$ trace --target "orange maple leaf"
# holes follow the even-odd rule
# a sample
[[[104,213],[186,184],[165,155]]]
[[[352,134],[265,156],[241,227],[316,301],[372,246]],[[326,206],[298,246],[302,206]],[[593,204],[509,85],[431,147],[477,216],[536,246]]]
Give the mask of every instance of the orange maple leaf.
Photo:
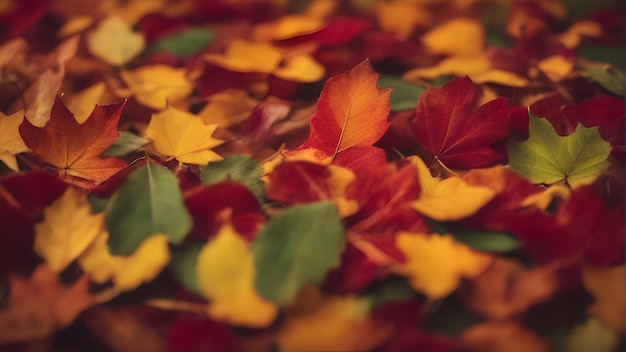
[[[386,131],[390,124],[387,120],[390,109],[389,100],[391,89],[377,87],[378,74],[373,71],[369,60],[365,60],[350,70],[338,76],[330,78],[325,85],[316,106],[316,111],[311,118],[310,123],[311,128],[309,138],[299,149],[313,148],[323,151],[326,155],[332,156],[348,148],[356,146],[370,146],[379,140]]]
[[[40,128],[35,126],[25,118],[19,129],[21,135],[25,143],[33,152],[35,156],[55,169],[60,176],[69,182],[84,186],[86,180],[96,183],[104,181],[126,166],[122,160],[111,157],[99,157],[115,140],[120,135],[117,126],[124,103],[119,103],[103,106],[97,106],[83,124],[78,123],[72,114],[58,98],[53,105],[50,119],[47,127]]]

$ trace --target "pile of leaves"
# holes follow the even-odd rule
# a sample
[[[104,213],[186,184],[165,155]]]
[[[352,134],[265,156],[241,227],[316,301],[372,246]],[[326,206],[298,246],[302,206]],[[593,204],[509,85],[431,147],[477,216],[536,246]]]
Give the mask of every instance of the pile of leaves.
[[[623,343],[625,299],[624,273],[624,61],[620,54],[625,19],[617,1],[578,1],[246,0],[8,0],[0,8],[0,349],[10,351],[532,351],[611,352]]]

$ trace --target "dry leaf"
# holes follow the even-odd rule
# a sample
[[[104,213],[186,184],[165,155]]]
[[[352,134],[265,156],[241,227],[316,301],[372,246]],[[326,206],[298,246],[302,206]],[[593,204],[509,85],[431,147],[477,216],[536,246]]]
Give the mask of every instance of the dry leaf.
[[[186,68],[176,68],[166,65],[156,64],[154,65],[145,65],[133,70],[121,70],[120,75],[122,79],[133,93],[137,101],[142,104],[153,109],[160,110],[167,108],[168,104],[187,97],[193,91],[193,84],[188,80]]]
[[[119,17],[113,16],[109,16],[102,20],[95,29],[87,33],[85,37],[88,50],[93,55],[109,64],[116,66],[122,66],[137,56],[145,47],[146,40],[143,34],[133,32],[131,26]]]
[[[273,72],[280,62],[282,58],[282,54],[280,50],[268,43],[262,42],[252,42],[243,40],[238,38],[231,41],[223,54],[210,53],[203,56],[205,60],[224,69],[237,72],[250,72],[269,73]]]
[[[213,124],[222,128],[226,128],[237,125],[247,120],[253,110],[259,103],[259,101],[251,97],[244,90],[230,89],[226,89],[212,95],[208,99],[208,104],[197,114],[207,126]]]
[[[20,153],[27,152],[29,149],[24,142],[19,132],[19,128],[24,118],[24,111],[21,110],[9,116],[7,116],[0,112],[0,160],[10,168],[15,171],[18,171],[18,164],[15,155]]]

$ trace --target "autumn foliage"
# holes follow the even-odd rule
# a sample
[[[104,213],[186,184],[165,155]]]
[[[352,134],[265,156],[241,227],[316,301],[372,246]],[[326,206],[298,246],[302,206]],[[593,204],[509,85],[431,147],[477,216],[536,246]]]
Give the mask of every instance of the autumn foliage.
[[[463,351],[616,352],[624,341],[626,291],[624,281],[625,144],[624,61],[620,55],[626,12],[617,2],[536,1],[282,0],[106,0],[9,0],[0,3],[0,351]]]

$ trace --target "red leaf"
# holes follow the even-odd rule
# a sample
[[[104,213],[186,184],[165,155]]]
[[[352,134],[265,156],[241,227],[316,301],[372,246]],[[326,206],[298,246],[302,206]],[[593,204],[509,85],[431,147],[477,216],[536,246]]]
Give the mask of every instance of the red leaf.
[[[60,176],[70,182],[79,183],[76,178],[87,180],[97,183],[104,181],[125,167],[126,165],[122,160],[110,157],[99,157],[115,140],[120,135],[117,126],[124,103],[120,103],[103,106],[97,106],[85,122],[81,124],[76,121],[73,115],[58,98],[53,106],[51,117],[47,127],[41,128],[34,126],[25,118],[20,128],[20,133],[24,141],[37,157],[54,168]]]
[[[331,199],[330,191],[325,180],[331,176],[330,171],[324,166],[317,164],[301,161],[284,162],[277,166],[269,175],[269,181],[266,185],[266,196],[271,199],[279,201],[288,204],[309,203],[325,199]]]
[[[475,100],[475,87],[468,77],[454,79],[440,88],[432,88],[423,93],[418,103],[416,115],[412,125],[412,131],[419,144],[447,166],[467,169],[485,167],[505,162],[507,158],[504,145],[497,147],[493,145],[503,141],[508,136],[509,111],[506,98],[498,98],[483,105],[472,111],[472,106]]]
[[[369,261],[365,254],[353,245],[348,243],[341,259],[341,263],[339,267],[330,271],[327,275],[324,286],[328,289],[341,293],[356,293],[366,288],[374,279],[379,265]]]

